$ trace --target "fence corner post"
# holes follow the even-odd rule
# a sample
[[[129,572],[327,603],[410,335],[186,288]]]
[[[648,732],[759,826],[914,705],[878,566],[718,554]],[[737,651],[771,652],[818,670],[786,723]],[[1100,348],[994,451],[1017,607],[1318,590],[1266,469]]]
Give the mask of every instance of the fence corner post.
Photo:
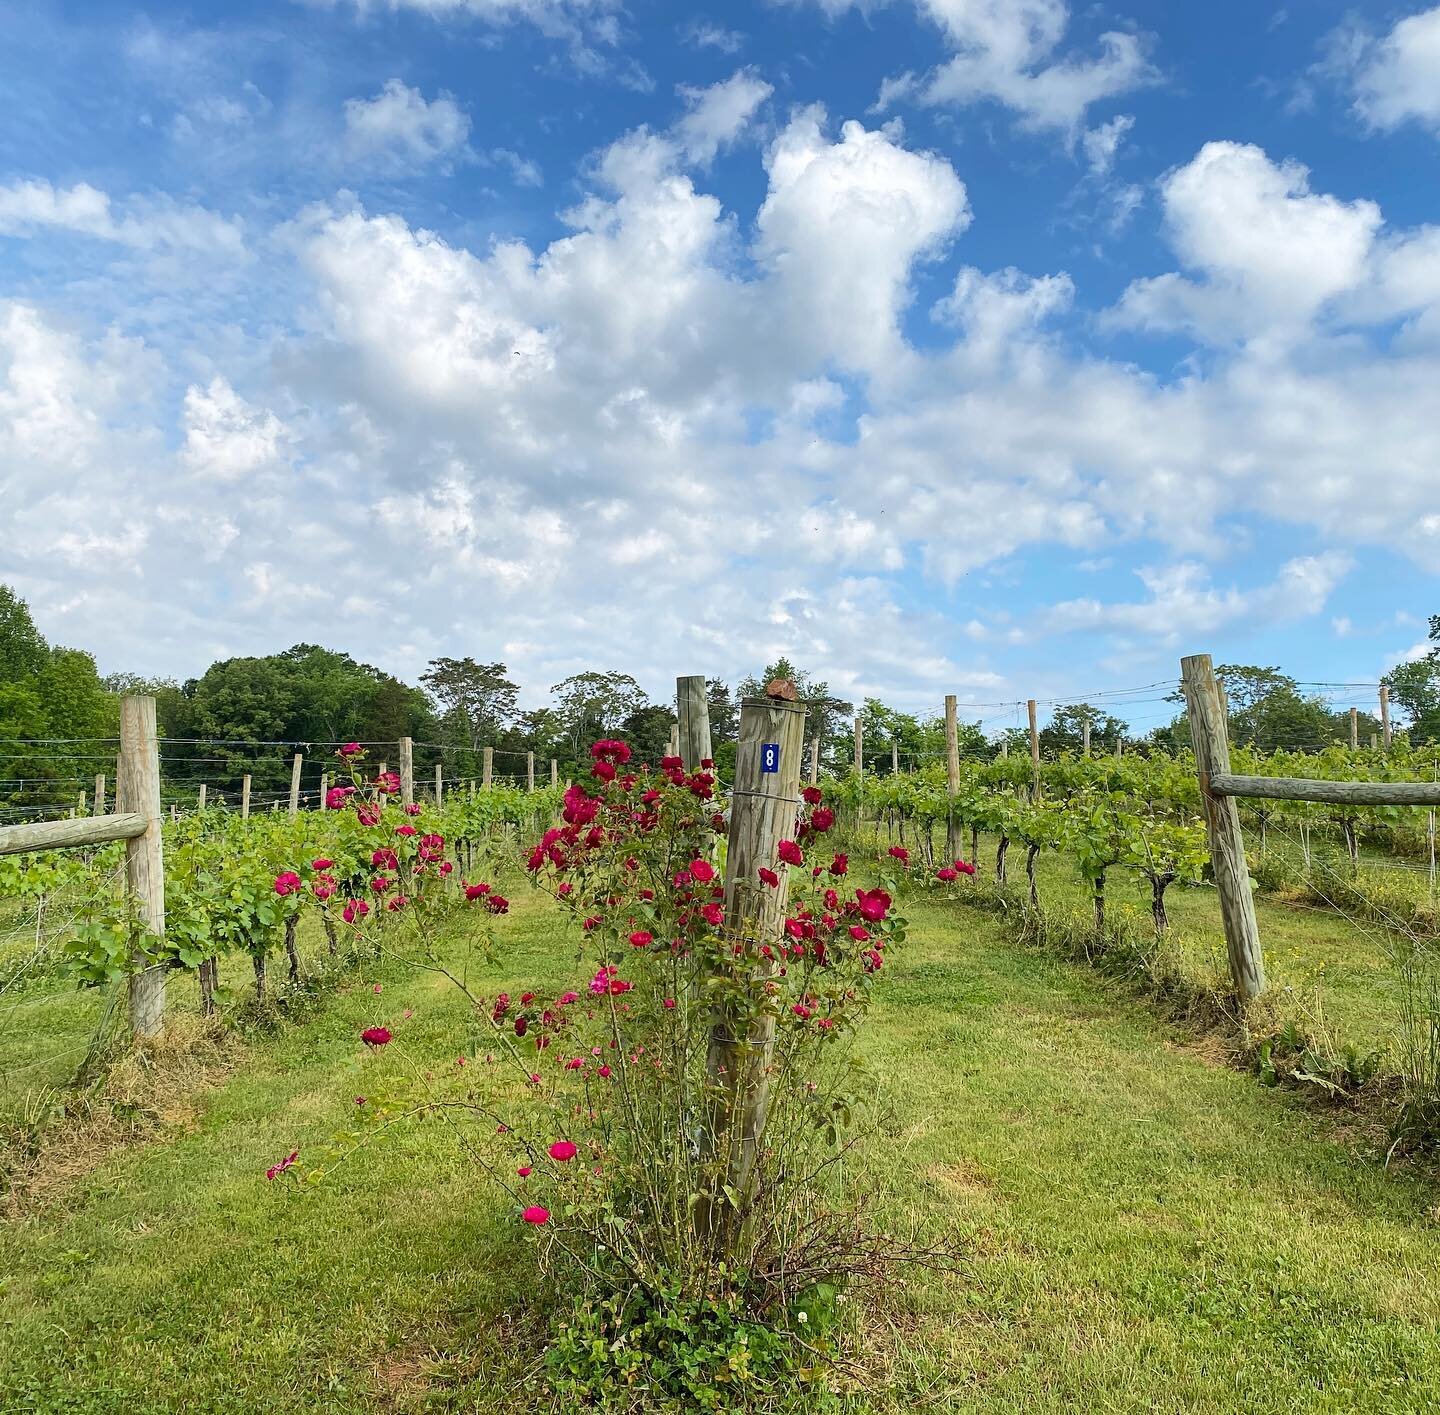
[[[1224,706],[1209,654],[1198,654],[1181,659],[1182,677],[1215,881],[1219,895],[1231,977],[1241,1002],[1249,1004],[1265,990],[1264,962],[1236,800],[1211,793],[1211,777],[1230,773],[1230,758]]]

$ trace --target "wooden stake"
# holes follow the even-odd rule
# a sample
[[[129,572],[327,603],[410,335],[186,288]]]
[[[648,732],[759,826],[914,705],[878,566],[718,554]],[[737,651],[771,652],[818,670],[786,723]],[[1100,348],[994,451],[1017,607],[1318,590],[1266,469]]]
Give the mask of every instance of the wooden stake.
[[[821,738],[817,735],[811,738],[809,769],[809,783],[813,785],[818,783],[818,778],[820,766],[821,748]]]
[[[1088,718],[1082,722],[1082,756],[1088,759],[1091,755],[1091,724]]]
[[[443,765],[437,761],[435,768],[435,777],[434,796],[436,808],[440,809],[443,805],[444,788],[443,777]]]
[[[241,819],[248,819],[250,814],[250,802],[252,777],[249,773],[242,776],[241,807]]]
[[[322,811],[326,810],[326,804],[329,788],[329,777],[328,772],[322,772],[321,776],[317,802],[317,810]]]
[[[1032,764],[1032,794],[1036,799],[1040,793],[1040,751],[1036,700],[1027,700],[1030,751]]]
[[[553,789],[558,786],[558,760],[553,758],[550,761],[550,785]]]
[[[704,675],[677,676],[677,752],[686,767],[693,772],[699,769],[701,761],[712,759],[713,753],[708,708],[707,684]]]
[[[1206,821],[1214,877],[1219,895],[1232,980],[1242,1002],[1249,1003],[1265,990],[1265,969],[1237,806],[1233,798],[1215,796],[1210,789],[1211,777],[1229,775],[1230,759],[1223,701],[1210,655],[1198,654],[1180,660],[1203,811]]]
[[[728,835],[724,898],[726,937],[746,942],[754,952],[780,938],[786,914],[790,871],[777,856],[779,842],[794,836],[799,802],[800,772],[806,713],[804,705],[767,697],[742,700]],[[748,999],[738,1007],[721,1004],[714,1007],[707,1063],[708,1077],[717,1099],[711,1108],[708,1141],[724,1159],[724,1190],[706,1196],[696,1211],[701,1228],[724,1252],[734,1249],[755,1193],[755,1164],[764,1142],[775,1039],[775,1014],[767,1007],[750,1007]],[[758,999],[777,965],[761,960],[750,981],[750,990]],[[778,871],[779,887],[769,889],[757,876],[761,866]]]
[[[482,783],[482,789],[490,789],[493,781],[493,761],[494,749],[490,745],[483,748]]]
[[[854,720],[854,770],[857,776],[863,776],[864,768],[864,743],[862,718],[857,715]]]
[[[1349,721],[1350,747],[1352,751],[1358,750],[1359,744],[1358,721],[1358,710],[1355,706],[1349,709]]]
[[[898,739],[892,737],[891,748],[891,761],[892,775],[899,775],[899,760]]]
[[[680,744],[678,723],[671,725],[667,754],[673,757],[680,755]]]
[[[1378,738],[1377,734],[1372,732],[1369,736],[1369,746],[1371,751],[1377,750],[1378,746]]]
[[[206,809],[207,795],[207,784],[203,783],[199,786],[197,804],[197,810],[202,812]]]
[[[100,773],[95,776],[93,800],[94,815],[100,816],[105,814],[106,800],[106,774]]]
[[[1381,683],[1379,691],[1379,703],[1382,733],[1384,747],[1388,751],[1392,744],[1392,732],[1389,711],[1389,686]]]
[[[946,841],[947,861],[959,858],[961,850],[961,823],[954,816],[954,800],[959,790],[958,722],[956,695],[950,694],[944,698],[944,722],[947,786],[947,822]]]
[[[116,781],[117,809],[120,813],[142,815],[147,822],[145,832],[126,841],[127,885],[134,904],[136,923],[143,934],[163,939],[165,927],[165,893],[159,763],[155,698],[148,696],[122,697],[120,728],[121,741],[120,768]],[[167,970],[163,964],[147,964],[137,939],[132,947],[128,993],[132,1035],[138,1040],[156,1036],[163,1027]]]
[[[293,755],[292,770],[288,809],[289,818],[293,820],[297,817],[298,811],[301,775],[303,760],[303,754],[297,753]]]
[[[527,751],[527,791],[533,793],[535,789],[535,755],[533,751]]]
[[[404,807],[414,803],[413,741],[408,735],[399,740],[401,790],[401,802]]]

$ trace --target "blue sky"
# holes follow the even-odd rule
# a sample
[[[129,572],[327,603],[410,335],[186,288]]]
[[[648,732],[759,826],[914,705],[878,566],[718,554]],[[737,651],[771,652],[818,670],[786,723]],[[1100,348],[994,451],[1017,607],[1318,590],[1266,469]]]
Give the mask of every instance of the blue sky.
[[[47,635],[94,650],[103,668],[188,676],[214,657],[319,639],[411,677],[436,653],[505,658],[533,699],[578,667],[625,668],[660,695],[677,672],[738,676],[783,651],[845,689],[925,711],[952,690],[975,704],[1078,696],[1172,678],[1181,652],[1283,664],[1305,680],[1370,680],[1418,645],[1440,601],[1440,253],[1440,7],[1370,4],[1069,5],[1065,0],[759,0],[700,9],[608,0],[288,1],[242,5],[0,4],[0,433],[0,575],[25,593]],[[1140,700],[1129,714],[1144,726],[1168,709]]]

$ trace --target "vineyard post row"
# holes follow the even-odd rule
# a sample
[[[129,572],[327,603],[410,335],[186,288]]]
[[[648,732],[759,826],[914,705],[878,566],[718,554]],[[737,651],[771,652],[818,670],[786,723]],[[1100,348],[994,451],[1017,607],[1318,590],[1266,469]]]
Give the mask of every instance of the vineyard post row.
[[[1440,783],[1396,783],[1237,776],[1231,773],[1225,705],[1209,654],[1198,654],[1181,659],[1182,680],[1196,761],[1197,776],[1226,939],[1231,978],[1242,1002],[1250,1002],[1265,989],[1265,969],[1236,798],[1256,798],[1379,806],[1440,806]],[[1387,695],[1382,688],[1381,711],[1386,747],[1390,745]]]

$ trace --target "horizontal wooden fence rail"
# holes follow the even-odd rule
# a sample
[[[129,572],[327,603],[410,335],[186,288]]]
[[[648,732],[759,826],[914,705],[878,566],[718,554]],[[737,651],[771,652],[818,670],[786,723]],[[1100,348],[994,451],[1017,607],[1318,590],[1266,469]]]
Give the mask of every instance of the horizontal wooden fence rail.
[[[1216,796],[1292,800],[1352,805],[1397,806],[1440,806],[1440,783],[1397,783],[1244,776],[1227,773],[1217,773],[1209,777],[1209,791]]]
[[[15,825],[0,827],[0,855],[5,855],[52,849],[88,846],[138,838],[145,833],[148,825],[147,817],[137,813],[122,813]]]

